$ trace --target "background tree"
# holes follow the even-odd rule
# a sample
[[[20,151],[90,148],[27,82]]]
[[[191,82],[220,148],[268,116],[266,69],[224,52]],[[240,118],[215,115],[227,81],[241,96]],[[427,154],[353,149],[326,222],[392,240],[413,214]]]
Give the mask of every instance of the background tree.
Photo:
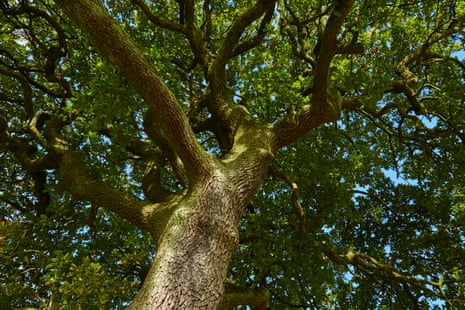
[[[131,303],[131,309],[229,309],[248,305],[256,309],[311,308],[426,308],[436,305],[455,309],[465,304],[464,265],[465,246],[464,57],[465,4],[458,1],[271,1],[167,1],[23,0],[1,2],[0,29],[0,206],[0,305],[14,309],[27,306],[55,309],[120,309]]]

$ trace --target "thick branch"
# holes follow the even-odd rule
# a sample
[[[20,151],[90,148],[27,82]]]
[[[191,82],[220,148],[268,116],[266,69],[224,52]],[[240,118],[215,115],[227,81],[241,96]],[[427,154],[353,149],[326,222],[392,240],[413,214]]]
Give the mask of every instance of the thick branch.
[[[274,139],[273,150],[276,150],[295,141],[312,129],[316,128],[324,123],[337,120],[339,118],[341,109],[343,105],[344,101],[339,92],[334,90],[328,94],[325,103],[313,102],[307,105],[305,105],[295,113],[291,113],[281,121],[273,126],[275,138]]]
[[[349,12],[355,0],[340,0],[337,1],[334,9],[325,27],[325,29],[319,42],[320,46],[316,61],[315,75],[313,87],[314,91],[312,98],[312,102],[319,102],[324,103],[326,100],[328,88],[329,67],[333,57],[338,51],[338,46],[337,35],[345,18]]]
[[[143,124],[150,126],[146,129],[148,136],[167,142],[169,147],[182,161],[186,169],[189,173],[188,177],[192,180],[208,171],[206,155],[197,142],[185,116],[173,95],[157,74],[155,70],[129,36],[116,23],[111,17],[100,2],[89,0],[68,1],[62,0],[55,1],[66,13],[87,35],[99,50],[132,85],[145,100],[148,106],[148,110]]]
[[[202,99],[202,106],[206,106],[215,120],[214,132],[224,153],[230,149],[234,143],[235,133],[241,122],[245,120],[250,121],[252,119],[245,108],[241,106],[232,105],[232,94],[230,90],[227,86],[226,77],[226,64],[230,58],[251,48],[259,44],[263,39],[265,31],[265,27],[271,20],[275,2],[274,0],[259,0],[255,5],[243,11],[233,22],[217,54],[212,63],[204,68],[208,67],[207,77],[208,83],[208,89]],[[191,25],[187,36],[192,46],[197,59],[204,62],[207,57],[205,45],[200,37],[195,25]],[[244,33],[245,29],[265,14],[265,15],[259,27],[257,36],[239,44],[240,38]],[[209,16],[206,16],[206,22],[209,23]]]
[[[161,226],[157,227],[153,226],[154,217],[160,217],[159,213],[163,209],[163,205],[158,206],[149,204],[138,198],[126,192],[114,188],[101,181],[92,178],[86,173],[86,169],[79,155],[69,147],[65,141],[63,141],[59,135],[59,131],[63,125],[58,118],[52,116],[45,129],[45,137],[47,141],[47,149],[50,154],[58,164],[58,169],[63,180],[71,194],[78,200],[89,201],[94,205],[105,208],[114,212],[139,228],[151,232],[156,238],[159,234],[164,224],[160,221],[155,221]]]
[[[341,108],[343,104],[343,99],[338,91],[328,91],[328,87],[329,67],[333,57],[338,51],[338,46],[337,35],[345,18],[349,12],[355,0],[339,0],[336,4],[323,32],[319,43],[320,47],[315,64],[315,74],[311,100],[309,104],[304,106],[296,113],[290,115],[274,126],[275,140],[274,149],[277,149],[294,141],[302,136],[310,130],[317,127],[326,122],[337,120],[340,114]]]

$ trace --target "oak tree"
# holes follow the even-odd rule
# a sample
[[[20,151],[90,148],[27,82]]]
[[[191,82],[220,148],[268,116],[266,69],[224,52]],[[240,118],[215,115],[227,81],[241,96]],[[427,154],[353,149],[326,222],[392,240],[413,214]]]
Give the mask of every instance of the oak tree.
[[[90,0],[2,0],[0,4],[0,304],[13,309],[27,306],[50,309],[241,309],[321,308],[326,309],[456,308],[465,305],[464,263],[465,249],[465,82],[465,5],[462,1],[266,0],[198,1]]]

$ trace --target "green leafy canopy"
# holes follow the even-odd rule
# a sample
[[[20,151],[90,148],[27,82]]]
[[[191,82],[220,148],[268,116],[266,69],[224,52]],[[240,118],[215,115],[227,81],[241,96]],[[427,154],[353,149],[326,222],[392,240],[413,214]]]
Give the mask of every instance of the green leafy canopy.
[[[103,0],[104,8],[132,39],[172,93],[202,148],[219,160],[227,157],[238,129],[220,117],[230,114],[216,110],[211,101],[229,100],[234,107],[246,108],[251,119],[270,128],[295,124],[295,138],[283,137],[263,183],[243,212],[239,225],[239,245],[231,260],[225,291],[241,288],[268,290],[270,309],[427,309],[436,306],[449,310],[465,307],[465,17],[465,1],[355,1],[346,14],[338,9],[351,1],[301,0],[177,1]],[[104,205],[109,198],[102,194],[97,203],[86,198],[92,193],[76,194],[63,174],[63,167],[49,147],[57,136],[75,153],[76,163],[89,179],[102,181],[106,186],[137,199],[156,204],[158,198],[184,194],[189,185],[172,155],[163,149],[164,141],[153,139],[143,122],[148,108],[137,87],[109,61],[53,1],[1,1],[0,5],[0,304],[5,310],[30,306],[38,308],[59,302],[61,309],[123,309],[136,295],[157,252],[150,233],[128,222]],[[309,131],[296,132],[303,126],[299,118],[322,94],[340,102],[340,117]],[[224,64],[224,77],[219,75],[217,86],[211,80],[228,41],[234,39],[235,22],[253,13],[251,8],[262,4],[265,8],[241,30]],[[343,19],[332,43],[324,38],[337,19]],[[327,80],[318,73],[328,57]],[[212,100],[215,91],[226,96]]]

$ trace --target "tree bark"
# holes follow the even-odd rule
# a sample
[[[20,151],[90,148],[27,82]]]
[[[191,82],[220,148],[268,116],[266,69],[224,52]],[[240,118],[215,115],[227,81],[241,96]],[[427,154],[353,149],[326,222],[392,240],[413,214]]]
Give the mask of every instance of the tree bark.
[[[215,171],[209,176],[193,184],[191,192],[181,201],[169,220],[157,246],[157,255],[142,288],[129,309],[218,309],[224,293],[224,281],[227,274],[229,261],[238,244],[238,224],[244,208],[258,188],[266,174],[273,158],[271,151],[271,135],[266,129],[251,128],[245,133],[240,134],[234,147],[222,161],[218,161]],[[240,143],[249,140],[249,146]]]
[[[131,305],[128,309],[216,309],[223,294],[223,282],[226,276],[230,257],[237,245],[238,237],[235,209],[230,203],[231,194],[225,189],[226,177],[219,169],[213,176],[198,183],[195,190],[181,202],[171,217],[157,247],[157,255],[141,290]]]

